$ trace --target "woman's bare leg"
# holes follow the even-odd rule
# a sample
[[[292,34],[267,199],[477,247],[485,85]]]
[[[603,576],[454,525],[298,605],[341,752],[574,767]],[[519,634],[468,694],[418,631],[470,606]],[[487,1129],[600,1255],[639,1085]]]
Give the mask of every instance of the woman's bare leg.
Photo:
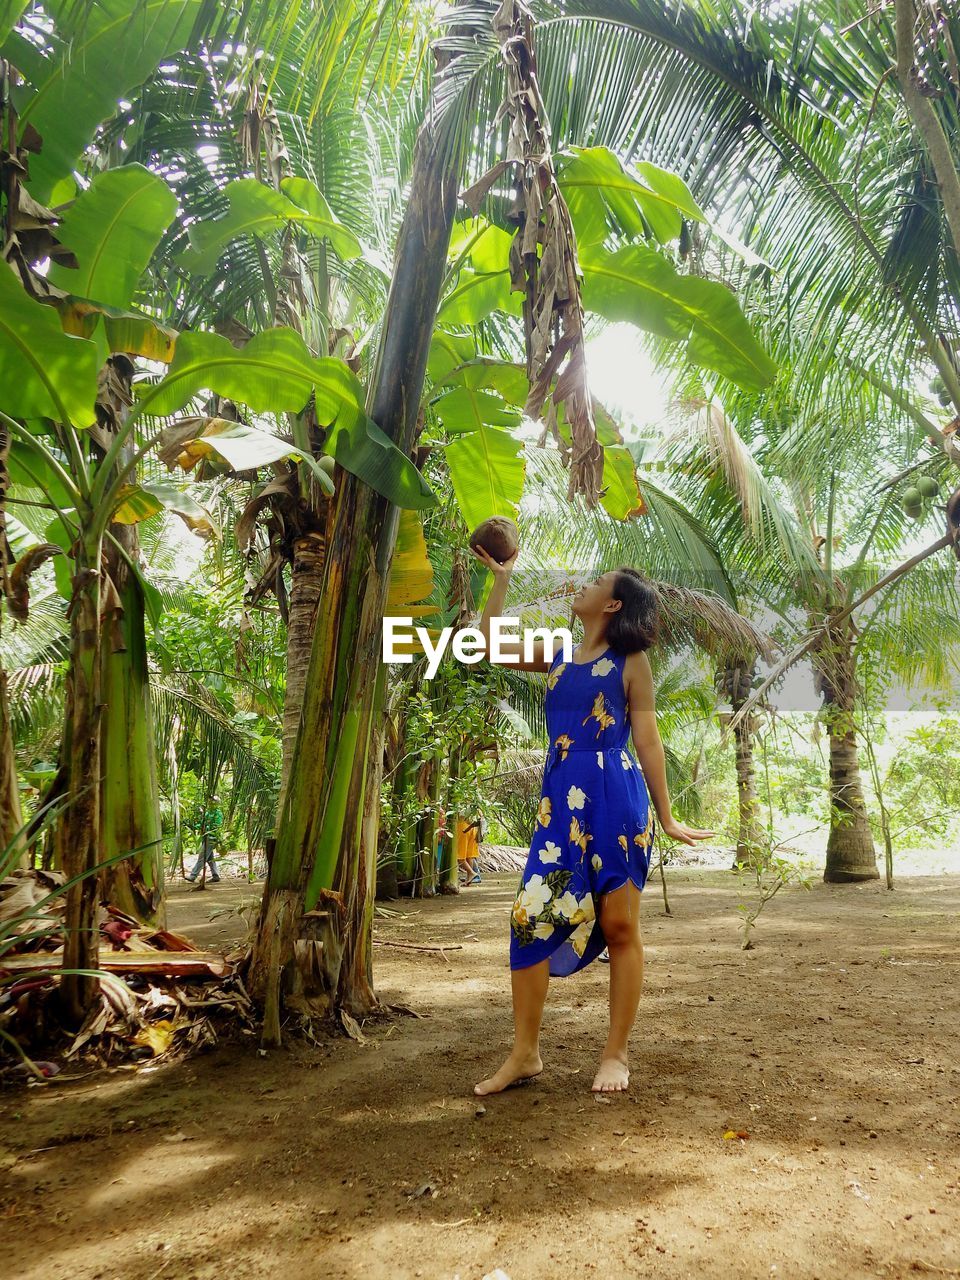
[[[537,964],[520,969],[514,969],[511,974],[515,1031],[514,1045],[505,1062],[496,1073],[475,1086],[474,1093],[479,1096],[501,1091],[513,1082],[539,1074],[543,1068],[539,1050],[539,1037],[543,1011],[549,982],[549,960],[545,959]]]
[[[601,898],[600,920],[610,956],[610,1019],[608,1037],[592,1088],[596,1091],[608,1092],[625,1090],[628,1083],[628,1040],[638,1009],[643,977],[643,949],[640,931],[640,891],[629,880],[625,885]]]

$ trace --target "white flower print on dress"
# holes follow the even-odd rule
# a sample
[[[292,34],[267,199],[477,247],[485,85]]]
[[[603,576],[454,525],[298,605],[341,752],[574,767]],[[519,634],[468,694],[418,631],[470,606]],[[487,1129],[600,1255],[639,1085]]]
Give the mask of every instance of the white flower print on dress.
[[[571,919],[571,923],[578,923],[584,921],[589,922],[595,920],[596,912],[594,901],[592,894],[588,891],[580,900],[578,904],[578,908]]]
[[[540,922],[535,926],[534,933],[535,938],[545,940],[551,937],[555,930],[555,926],[551,923],[547,922]]]
[[[575,895],[569,889],[556,898],[553,903],[553,910],[555,914],[571,922],[572,918],[579,908],[579,902]]]
[[[568,889],[555,900],[553,906],[554,912],[572,924],[577,924],[595,919],[595,908],[592,896],[589,892],[579,899]]]
[[[604,676],[614,669],[614,663],[608,658],[601,658],[592,664],[590,673],[594,676]]]
[[[631,769],[633,766],[632,758],[626,750],[622,748],[621,753],[621,762],[624,769]]]
[[[598,854],[594,854],[591,859],[591,864],[594,870],[598,871],[602,869],[602,859]]]
[[[567,802],[569,810],[577,810],[582,809],[587,798],[586,793],[578,786],[574,785],[569,788],[567,795]]]
[[[544,909],[552,896],[551,890],[541,875],[533,875],[527,881],[517,896],[512,913],[514,921],[521,926],[531,923]]]
[[[559,863],[561,856],[561,851],[559,846],[553,841],[548,841],[545,848],[541,849],[539,853],[540,861],[545,864],[555,864]]]
[[[603,752],[598,750],[597,755],[597,761],[599,768],[603,769],[604,765],[603,756]]]

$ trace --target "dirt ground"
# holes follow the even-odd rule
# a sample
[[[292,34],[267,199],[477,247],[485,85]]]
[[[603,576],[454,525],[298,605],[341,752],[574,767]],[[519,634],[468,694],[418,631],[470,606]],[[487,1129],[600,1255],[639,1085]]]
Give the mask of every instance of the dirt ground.
[[[598,1101],[589,1088],[604,1035],[608,966],[551,982],[543,1040],[544,1076],[486,1102],[481,1115],[471,1085],[498,1065],[510,1042],[507,922],[517,875],[490,876],[457,898],[396,903],[375,925],[379,941],[451,945],[442,953],[376,947],[379,994],[424,1015],[366,1027],[367,1044],[341,1039],[320,1048],[299,1045],[260,1057],[255,1047],[225,1046],[185,1063],[62,1079],[0,1098],[0,1274],[21,1280],[243,1280],[248,1277],[396,1278],[531,1280],[587,1276],[840,1278],[960,1275],[960,942],[960,876],[904,877],[892,894],[876,883],[786,890],[763,911],[752,952],[739,949],[736,908],[743,896],[730,872],[671,871],[672,917],[666,917],[656,881],[644,893],[645,991],[633,1037],[630,1094]],[[171,923],[206,945],[226,944],[243,930],[240,915],[209,915],[257,892],[236,882],[172,897]]]

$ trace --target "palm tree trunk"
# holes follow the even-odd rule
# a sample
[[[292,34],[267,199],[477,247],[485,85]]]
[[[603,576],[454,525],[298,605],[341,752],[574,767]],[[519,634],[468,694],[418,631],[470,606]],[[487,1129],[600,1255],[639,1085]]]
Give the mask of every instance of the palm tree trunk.
[[[377,680],[370,680],[381,664],[381,630],[396,530],[397,511],[371,489],[345,474],[336,497],[319,609],[305,684],[302,713],[249,972],[250,989],[264,1009],[264,1045],[279,1043],[281,997],[298,1012],[327,1013],[338,1006],[351,1012],[371,1007],[376,1001],[364,970],[372,916],[372,859],[358,832],[366,800],[365,785]],[[456,173],[449,156],[437,152],[430,123],[422,128],[415,157],[410,196],[400,234],[370,405],[371,418],[409,456],[414,442],[426,364],[443,277],[456,202]],[[348,801],[357,806],[348,822]]]
[[[105,618],[101,634],[101,672],[103,705],[101,755],[102,760],[101,815],[103,859],[134,850],[141,851],[100,871],[102,898],[147,926],[163,927],[165,916],[163,900],[164,877],[157,763],[145,633],[145,603],[140,585],[114,542],[107,541],[103,563],[118,594],[122,612],[115,621]],[[139,551],[138,534],[134,526],[112,525],[110,532],[134,563]]]
[[[824,716],[829,736],[830,801],[830,826],[826,854],[825,881],[840,883],[879,878],[874,842],[863,794],[855,724],[856,674],[855,634],[848,618],[833,625],[829,619],[825,637],[812,654],[818,685],[824,701]]]
[[[737,861],[752,866],[758,866],[763,858],[763,830],[758,816],[759,808],[756,790],[753,750],[753,740],[756,729],[756,720],[749,716],[739,722],[734,731],[739,820],[736,856]],[[735,705],[734,712],[740,708]]]
[[[735,762],[738,798],[738,831],[734,870],[738,862],[756,867],[763,858],[764,834],[758,816],[753,747],[758,723],[755,717],[749,716],[737,722],[734,729]],[[739,713],[750,696],[756,672],[756,655],[728,655],[717,669],[716,686],[723,697],[730,702],[731,712],[720,717],[722,723],[726,723]]]

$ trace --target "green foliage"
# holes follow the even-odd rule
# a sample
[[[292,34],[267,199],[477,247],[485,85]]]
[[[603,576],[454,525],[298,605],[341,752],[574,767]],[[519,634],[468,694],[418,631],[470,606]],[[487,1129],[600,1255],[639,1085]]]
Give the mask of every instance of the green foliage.
[[[604,147],[572,148],[557,157],[557,175],[559,184],[570,211],[580,249],[604,242],[612,231],[629,242],[653,237],[661,245],[680,238],[684,217],[703,223],[705,217],[685,184],[679,177],[648,162],[639,162],[634,177],[612,151]]]
[[[720,283],[678,273],[665,256],[643,245],[631,245],[610,253],[595,246],[579,256],[584,275],[583,298],[585,308],[611,321],[627,320],[663,338],[685,343],[684,356],[689,362],[716,371],[742,387],[755,390],[771,385],[777,369],[754,335],[732,292]]]
[[[314,184],[303,178],[289,176],[281,181],[279,191],[253,178],[236,180],[228,185],[223,193],[229,206],[225,218],[195,223],[189,230],[191,248],[181,255],[180,264],[188,271],[208,276],[213,270],[224,247],[239,236],[252,234],[262,237],[294,223],[314,237],[327,240],[341,259],[346,260],[359,256],[362,251],[360,241],[332,213],[324,197]]]
[[[153,73],[162,58],[183,48],[203,7],[203,0],[140,0],[132,6],[129,0],[99,0],[96,6],[79,5],[70,0],[54,0],[43,8],[55,20],[52,32],[41,19],[31,29],[44,37],[39,47],[18,34],[10,35],[0,52],[25,74],[31,85],[19,107],[19,121],[21,137],[29,124],[43,137],[43,150],[31,160],[31,190],[36,200],[47,201],[59,181],[69,177],[98,125],[116,111],[117,101]]]
[[[176,199],[164,179],[139,165],[132,164],[97,173],[90,185],[71,205],[58,227],[57,238],[77,258],[78,268],[54,264],[48,276],[54,285],[66,291],[114,308],[128,308],[160,240],[176,213]]]
[[[32,299],[26,294],[12,270],[5,265],[0,272],[0,383],[3,387],[3,414],[26,419],[52,417],[84,429],[93,422],[97,383],[97,350],[91,342],[64,333],[55,310]]]

